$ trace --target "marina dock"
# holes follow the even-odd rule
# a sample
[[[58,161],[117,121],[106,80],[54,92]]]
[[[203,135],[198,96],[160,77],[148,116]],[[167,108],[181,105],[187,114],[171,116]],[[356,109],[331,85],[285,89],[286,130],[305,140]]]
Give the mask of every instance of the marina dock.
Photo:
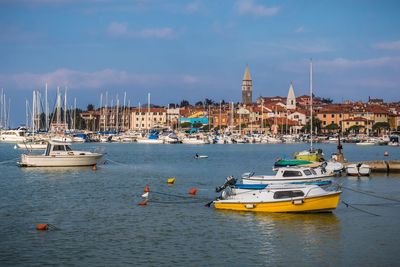
[[[376,173],[400,173],[400,160],[374,160],[372,161],[364,161],[361,163],[368,164],[371,168],[371,172]],[[359,162],[349,162],[344,165],[346,165],[355,164]]]

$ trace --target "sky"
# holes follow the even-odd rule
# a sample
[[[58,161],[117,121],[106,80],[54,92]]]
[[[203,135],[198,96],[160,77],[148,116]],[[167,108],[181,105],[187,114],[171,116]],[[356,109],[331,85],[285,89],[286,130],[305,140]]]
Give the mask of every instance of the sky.
[[[309,61],[313,60],[314,94],[340,102],[344,100],[367,101],[368,97],[381,98],[388,102],[400,100],[400,1],[336,0],[263,1],[259,0],[135,0],[125,1],[95,0],[0,0],[0,85],[10,102],[10,121],[13,127],[25,122],[25,100],[32,101],[32,90],[42,90],[48,85],[50,106],[53,107],[57,88],[68,89],[69,107],[76,96],[78,107],[85,107],[90,103],[98,107],[100,103],[100,94],[108,92],[109,105],[118,97],[121,104],[125,92],[133,107],[147,102],[147,94],[151,93],[151,102],[160,105],[180,102],[183,98],[193,103],[209,98],[217,102],[221,100],[237,102],[241,100],[241,84],[245,68],[249,66],[253,82],[253,100],[259,96],[286,96],[292,80],[296,96],[309,94]]]

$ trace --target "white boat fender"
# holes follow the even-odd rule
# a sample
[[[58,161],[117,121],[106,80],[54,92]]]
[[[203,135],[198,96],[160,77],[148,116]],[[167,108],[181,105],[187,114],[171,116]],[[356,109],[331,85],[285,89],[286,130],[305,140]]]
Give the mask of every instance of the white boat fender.
[[[298,200],[294,200],[293,199],[292,204],[296,205],[300,205],[304,203],[303,199],[296,199]]]
[[[255,204],[245,204],[245,208],[250,209],[251,209],[255,208]]]

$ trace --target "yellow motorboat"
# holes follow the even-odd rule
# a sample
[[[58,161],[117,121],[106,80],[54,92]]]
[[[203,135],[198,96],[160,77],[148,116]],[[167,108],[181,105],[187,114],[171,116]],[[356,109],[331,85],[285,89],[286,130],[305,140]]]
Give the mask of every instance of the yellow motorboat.
[[[278,185],[269,185],[263,189],[247,189],[231,187],[226,187],[222,192],[221,197],[214,201],[213,203],[216,209],[220,209],[240,211],[265,212],[322,212],[331,211],[335,209],[339,203],[341,191],[337,190],[333,191],[328,191],[316,185],[311,185],[282,184]]]

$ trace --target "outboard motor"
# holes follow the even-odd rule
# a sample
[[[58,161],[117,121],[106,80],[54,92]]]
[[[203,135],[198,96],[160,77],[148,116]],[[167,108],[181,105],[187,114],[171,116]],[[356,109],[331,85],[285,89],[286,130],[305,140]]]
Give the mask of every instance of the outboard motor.
[[[221,186],[215,188],[216,192],[220,192],[226,188],[226,187],[235,185],[236,183],[236,179],[232,176],[228,176],[226,179],[225,183]]]

